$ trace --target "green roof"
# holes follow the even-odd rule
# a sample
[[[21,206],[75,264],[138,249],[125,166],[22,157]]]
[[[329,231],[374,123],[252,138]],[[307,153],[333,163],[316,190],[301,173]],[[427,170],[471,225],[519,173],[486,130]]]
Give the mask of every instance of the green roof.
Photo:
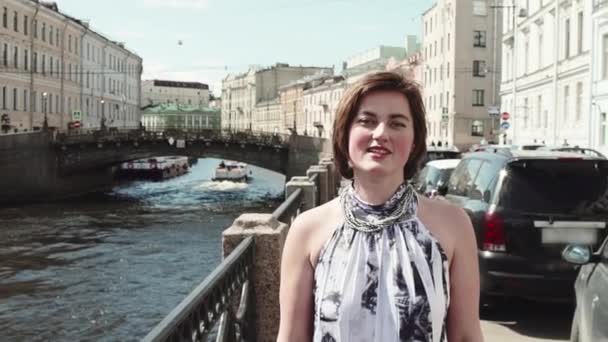
[[[202,107],[190,105],[174,104],[162,104],[149,107],[142,110],[142,114],[179,114],[214,113],[218,113],[221,111],[218,109],[207,107]]]

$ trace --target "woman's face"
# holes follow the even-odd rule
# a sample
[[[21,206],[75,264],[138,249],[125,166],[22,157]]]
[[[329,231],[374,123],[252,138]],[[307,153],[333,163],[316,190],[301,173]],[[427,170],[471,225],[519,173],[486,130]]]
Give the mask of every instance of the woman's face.
[[[350,128],[348,149],[351,166],[356,174],[367,174],[372,176],[393,177],[399,177],[399,181],[403,181],[404,177],[403,170],[413,147],[414,135],[413,121],[408,100],[404,95],[398,92],[386,91],[377,91],[366,95],[362,100]]]

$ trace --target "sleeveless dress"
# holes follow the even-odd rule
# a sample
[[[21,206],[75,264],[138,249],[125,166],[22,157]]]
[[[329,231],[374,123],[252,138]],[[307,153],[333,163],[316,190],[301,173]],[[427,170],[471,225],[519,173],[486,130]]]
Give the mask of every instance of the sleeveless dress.
[[[439,243],[424,226],[416,215],[417,201],[415,190],[404,182],[391,198],[381,205],[370,205],[361,200],[356,194],[352,185],[344,188],[339,196],[345,219],[322,248],[314,274],[314,332],[313,341],[326,342],[383,342],[404,341],[447,342],[446,329],[447,310],[449,305],[449,268],[447,258]]]

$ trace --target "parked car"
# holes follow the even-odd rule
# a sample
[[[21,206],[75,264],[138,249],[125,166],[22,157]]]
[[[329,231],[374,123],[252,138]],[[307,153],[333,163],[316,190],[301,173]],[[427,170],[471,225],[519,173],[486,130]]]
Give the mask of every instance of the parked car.
[[[554,151],[570,152],[583,154],[601,158],[606,159],[606,158],[603,154],[596,150],[589,148],[583,148],[576,146],[572,147],[568,146],[553,147],[547,146],[542,148],[542,149]]]
[[[414,182],[414,186],[419,193],[429,197],[434,197],[436,194],[439,187],[447,183],[452,172],[461,160],[459,159],[442,159],[438,160],[429,161],[419,173]]]
[[[597,249],[606,235],[608,218],[608,160],[578,154],[562,152],[497,149],[466,154],[453,172],[447,185],[440,188],[439,193],[449,201],[463,208],[470,216],[475,232],[478,245],[482,301],[495,296],[511,296],[544,300],[574,301],[573,285],[578,268],[561,259],[561,253],[566,244],[583,243]]]
[[[426,165],[427,162],[435,160],[450,159],[457,159],[461,158],[462,154],[456,146],[449,147],[435,146],[431,146],[427,148],[427,154],[422,166]]]
[[[604,242],[602,248],[594,254],[589,246],[570,245],[564,249],[563,258],[567,261],[577,265],[581,265],[575,284],[576,308],[572,324],[571,337],[571,342],[585,342],[608,341],[608,237]]]
[[[489,151],[498,149],[515,150],[536,150],[545,146],[546,145],[538,144],[513,145],[493,144],[486,144],[484,145],[473,145],[470,150],[470,152]]]

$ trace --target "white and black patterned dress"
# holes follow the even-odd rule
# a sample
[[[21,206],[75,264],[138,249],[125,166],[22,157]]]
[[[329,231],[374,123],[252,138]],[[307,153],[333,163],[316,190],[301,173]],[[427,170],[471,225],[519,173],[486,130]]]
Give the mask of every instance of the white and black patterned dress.
[[[346,220],[324,245],[321,251],[314,275],[315,312],[313,341],[328,342],[382,342],[405,341],[446,342],[446,320],[449,301],[449,270],[447,258],[439,243],[416,216],[417,198],[412,187],[404,183],[386,203],[376,206],[365,203],[357,196],[352,186],[344,188],[340,197]]]

